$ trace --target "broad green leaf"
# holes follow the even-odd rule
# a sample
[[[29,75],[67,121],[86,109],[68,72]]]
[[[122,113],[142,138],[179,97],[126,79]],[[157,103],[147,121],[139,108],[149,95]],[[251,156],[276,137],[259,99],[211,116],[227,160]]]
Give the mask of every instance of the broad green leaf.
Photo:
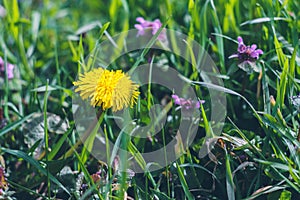
[[[42,140],[42,141],[38,148],[36,152],[39,155],[34,155],[37,159],[41,153],[43,147],[45,142],[44,137],[45,133],[44,128],[44,118],[43,113],[31,113],[30,118],[26,119],[22,125],[24,138],[24,141],[28,146],[30,148],[34,145],[37,140]],[[63,119],[59,116],[55,114],[51,113],[46,113],[47,115],[47,128],[50,132],[51,136],[48,137],[52,138],[55,134],[62,134],[66,132],[69,126],[69,123],[67,119]]]

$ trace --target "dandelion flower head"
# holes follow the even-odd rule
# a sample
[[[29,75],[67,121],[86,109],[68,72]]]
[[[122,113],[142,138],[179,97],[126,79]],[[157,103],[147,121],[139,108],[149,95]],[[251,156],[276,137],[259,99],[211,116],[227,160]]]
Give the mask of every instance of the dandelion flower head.
[[[112,71],[101,68],[97,68],[90,71],[80,75],[78,81],[72,82],[77,87],[74,92],[79,92],[82,99],[90,99],[90,103],[93,107],[97,106],[101,106],[103,110],[111,108],[113,112],[120,110],[129,106],[131,107],[135,104],[140,93],[138,90],[139,86],[132,81],[129,76],[120,70]]]

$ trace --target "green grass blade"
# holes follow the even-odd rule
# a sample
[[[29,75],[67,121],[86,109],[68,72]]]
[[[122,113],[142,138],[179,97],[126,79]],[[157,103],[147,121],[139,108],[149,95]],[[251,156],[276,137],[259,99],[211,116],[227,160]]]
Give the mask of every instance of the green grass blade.
[[[151,189],[151,193],[152,191],[158,199],[161,200],[172,200],[172,198],[168,197],[165,193],[155,190]]]
[[[289,22],[290,20],[291,19],[280,17],[273,17],[275,18],[268,17],[264,17],[262,18],[258,18],[251,20],[246,21],[240,24],[242,25],[239,26],[244,26],[250,24],[257,24],[266,22],[277,21],[284,21]]]
[[[189,190],[187,183],[182,170],[180,166],[180,164],[179,166],[177,162],[176,167],[177,165],[177,170],[180,181],[185,194],[188,200],[192,200],[196,199],[194,197]]]
[[[92,186],[91,190],[96,191],[97,195],[98,195],[99,199],[103,199],[103,198],[99,192],[99,190],[95,188],[97,188],[97,187],[94,182],[92,178],[84,164],[80,156],[74,147],[72,146],[74,154],[75,154],[76,158],[77,158],[81,169],[84,174],[85,179],[90,183],[88,184]],[[69,143],[71,144],[70,140]]]
[[[4,0],[3,2],[5,7],[7,11],[7,17],[9,24],[10,30],[13,35],[15,40],[18,40],[19,32],[19,28],[17,24],[18,20],[19,22],[20,16],[18,4],[18,0]]]
[[[4,128],[0,130],[0,137],[4,135],[10,131],[11,131],[21,125],[27,120],[31,118],[34,114],[35,113],[32,113],[30,114],[25,117],[21,118],[21,119],[14,122],[10,124]]]
[[[13,182],[9,180],[6,181],[12,186],[16,188],[20,188],[20,189],[25,191],[30,194],[33,194],[40,197],[44,198],[44,195],[40,194],[35,191],[25,187],[17,183]]]
[[[290,167],[285,164],[280,163],[276,162],[275,162],[264,160],[254,158],[255,161],[263,164],[269,166],[271,166],[278,169],[285,171],[289,171],[290,169]],[[296,173],[300,175],[298,170],[294,169],[293,168],[293,172]]]
[[[50,175],[49,168],[49,160],[48,156],[49,152],[49,142],[48,127],[47,116],[47,112],[48,88],[49,80],[47,79],[45,91],[44,100],[43,112],[44,122],[44,132],[45,150],[46,159],[47,179],[47,185],[48,197],[50,200],[51,196],[51,187],[50,178],[49,173]]]
[[[8,148],[1,147],[1,149],[2,151],[17,157],[17,158],[21,158],[28,162],[29,163],[34,167],[38,169],[40,172],[46,176],[47,176],[47,170],[41,166],[39,162],[38,162],[34,159],[23,152],[18,150],[6,149]],[[69,191],[65,188],[65,186],[60,183],[52,174],[50,174],[48,175],[50,180],[65,191],[66,193],[70,195]]]
[[[296,59],[297,55],[298,47],[298,45],[294,50],[290,60],[289,71],[289,75],[288,86],[290,90],[288,91],[290,91],[289,95],[292,96],[293,94],[293,90],[295,86],[294,87],[295,82],[294,84],[295,75]]]
[[[100,118],[98,122],[95,126],[92,131],[89,135],[87,139],[84,141],[84,145],[83,149],[81,153],[81,160],[83,163],[84,164],[87,160],[89,156],[89,155],[92,150],[97,133],[102,121],[104,117],[104,113],[106,112],[102,112]]]
[[[128,147],[129,152],[134,156],[134,158],[142,169],[145,170],[146,168],[146,162],[143,157],[141,153],[138,150],[135,145],[131,142],[129,142]]]
[[[270,98],[270,94],[268,84],[268,80],[265,68],[265,64],[263,62],[261,67],[262,69],[262,84],[263,96],[264,108],[264,112],[268,113],[269,115],[271,112],[271,107],[269,99]]]
[[[225,157],[226,173],[226,182],[227,196],[229,200],[235,200],[235,193],[234,189],[235,187],[234,185],[232,173],[230,165],[230,158],[228,152],[227,154],[226,146],[224,149],[225,151],[225,155],[226,153]]]
[[[218,53],[217,51],[219,57],[221,69],[220,71],[222,74],[226,74],[225,63],[224,45],[223,38],[221,37],[217,37],[216,40],[217,45],[218,49]],[[222,35],[222,30],[218,16],[218,13],[213,0],[210,0],[210,2],[212,9],[212,14],[211,12],[212,17],[212,21],[214,28],[215,33]]]
[[[285,189],[285,187],[283,186],[273,186],[267,185],[269,186],[266,186],[257,190],[249,197],[244,199],[245,200],[251,200],[255,199],[260,196],[265,194],[269,194],[276,191]]]
[[[73,130],[75,125],[73,124],[64,134],[55,145],[52,149],[48,156],[49,160],[52,160],[61,148],[64,143],[69,135],[70,135],[70,132],[71,134]]]
[[[276,34],[276,32],[274,26],[272,26],[274,38],[274,42],[276,53],[277,54],[279,63],[282,69],[284,67],[285,61],[287,58],[285,54],[283,53],[282,46],[278,40]]]
[[[242,98],[249,106],[253,112],[256,118],[261,122],[262,122],[262,120],[260,116],[258,114],[256,110],[250,102],[242,95],[230,89],[217,85],[205,82],[196,81],[192,81],[186,80],[197,85],[201,85],[205,87],[210,88],[214,90],[230,94],[238,96]]]
[[[277,95],[277,100],[280,106],[280,108],[283,108],[284,102],[286,91],[288,80],[287,81],[288,77],[289,65],[288,59],[285,59],[284,63],[283,70],[280,76],[279,89]]]

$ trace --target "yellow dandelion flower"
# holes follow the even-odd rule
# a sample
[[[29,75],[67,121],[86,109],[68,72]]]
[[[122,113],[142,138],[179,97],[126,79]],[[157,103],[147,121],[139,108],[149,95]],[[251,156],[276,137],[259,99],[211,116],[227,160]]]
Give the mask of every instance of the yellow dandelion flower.
[[[79,92],[82,99],[84,100],[89,98],[91,106],[101,106],[103,110],[107,109],[112,107],[113,112],[120,110],[129,106],[133,107],[140,93],[138,90],[139,86],[132,81],[129,76],[120,70],[114,71],[107,70],[102,68],[97,68],[83,74],[79,75],[79,80],[72,83],[76,86],[75,92]]]

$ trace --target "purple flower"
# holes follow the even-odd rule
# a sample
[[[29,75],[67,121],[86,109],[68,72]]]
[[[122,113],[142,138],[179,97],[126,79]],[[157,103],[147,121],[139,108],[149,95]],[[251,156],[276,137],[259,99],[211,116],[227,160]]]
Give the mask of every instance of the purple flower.
[[[232,55],[228,58],[238,58],[241,62],[246,61],[250,61],[252,62],[258,59],[260,54],[263,54],[263,51],[261,49],[257,49],[256,50],[257,46],[256,44],[252,44],[251,46],[246,46],[243,41],[242,37],[239,36],[237,39],[238,41],[238,50],[237,48],[238,53]]]
[[[190,99],[187,99],[181,98],[177,95],[172,95],[172,97],[174,101],[175,104],[178,105],[182,106],[184,109],[189,110],[193,108],[200,108],[200,104],[202,104],[206,102],[203,100],[198,101],[194,101]]]
[[[141,36],[145,34],[145,30],[152,30],[152,35],[155,35],[159,29],[162,25],[162,24],[159,19],[155,19],[153,22],[145,20],[143,17],[138,17],[137,16],[136,21],[140,23],[141,24],[136,24],[134,25],[138,32],[137,36]],[[167,40],[166,33],[165,29],[164,31],[163,29],[162,31],[158,37],[159,40],[163,42]]]
[[[238,58],[239,62],[238,67],[242,69],[248,73],[251,73],[254,69],[254,71],[259,72],[260,71],[258,67],[256,66],[255,62],[259,57],[260,54],[263,54],[263,52],[261,49],[257,49],[257,45],[255,44],[250,45],[252,46],[246,46],[243,41],[242,37],[239,36],[237,39],[238,40],[238,44],[237,53],[230,56],[229,59],[234,58]]]
[[[7,63],[7,71],[6,71],[8,79],[12,79],[14,76],[13,72],[14,68],[14,65],[10,63]],[[0,75],[5,72],[5,65],[3,60],[0,56]]]

